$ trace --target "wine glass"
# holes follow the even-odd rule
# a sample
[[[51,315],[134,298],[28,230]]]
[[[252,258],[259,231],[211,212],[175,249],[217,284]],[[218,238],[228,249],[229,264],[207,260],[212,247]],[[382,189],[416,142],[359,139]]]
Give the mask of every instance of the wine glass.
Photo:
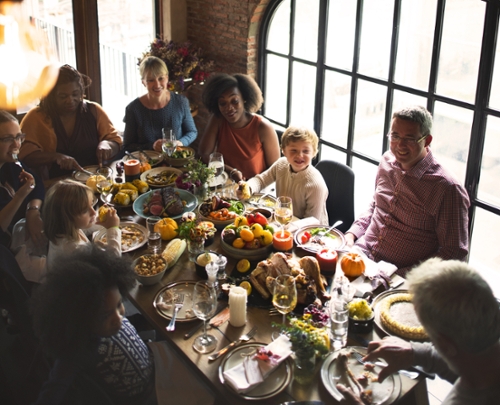
[[[215,188],[217,191],[217,188],[219,184],[219,179],[218,181],[219,176],[221,176],[224,170],[224,159],[222,153],[216,152],[211,153],[209,159],[208,167],[211,168],[215,169],[214,177],[215,181]]]
[[[273,298],[272,302],[275,307],[283,316],[282,322],[285,327],[286,324],[286,315],[296,307],[297,301],[297,291],[294,277],[290,275],[282,275],[277,276],[273,283]],[[272,337],[274,341],[281,333],[273,332]]]
[[[96,186],[97,190],[102,196],[104,201],[106,198],[109,194],[113,185],[113,170],[109,167],[101,167],[96,170]]]
[[[203,320],[203,325],[204,329],[203,334],[196,338],[192,346],[194,350],[200,353],[208,353],[214,350],[217,344],[217,338],[211,335],[207,335],[206,325],[206,321],[212,317],[216,311],[217,301],[217,292],[215,288],[206,281],[199,281],[194,286],[192,302],[193,304],[192,308],[194,313],[199,319]]]
[[[175,152],[176,148],[176,137],[172,129],[167,129],[163,128],[162,131],[162,149],[164,153],[166,153],[169,158],[171,158],[172,154]],[[171,163],[170,166],[172,166]]]
[[[281,196],[276,199],[274,215],[276,221],[281,225],[281,234],[284,238],[284,230],[286,225],[291,221],[293,214],[292,198],[284,196]]]

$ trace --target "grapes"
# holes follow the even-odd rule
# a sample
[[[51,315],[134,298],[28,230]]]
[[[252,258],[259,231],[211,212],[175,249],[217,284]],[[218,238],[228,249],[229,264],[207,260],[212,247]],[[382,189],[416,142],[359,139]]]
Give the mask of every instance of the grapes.
[[[329,319],[328,315],[324,309],[320,308],[313,304],[308,305],[304,310],[304,314],[308,314],[311,315],[311,323],[316,327],[325,327],[328,323]]]

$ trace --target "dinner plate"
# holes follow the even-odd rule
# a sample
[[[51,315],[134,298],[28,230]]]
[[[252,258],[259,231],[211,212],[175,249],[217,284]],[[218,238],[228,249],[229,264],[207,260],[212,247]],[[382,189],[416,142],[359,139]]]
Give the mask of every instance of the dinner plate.
[[[321,378],[325,387],[334,398],[339,398],[342,396],[335,386],[339,383],[349,387],[346,374],[342,371],[337,359],[339,354],[344,351],[351,349],[355,350],[364,355],[366,354],[366,348],[354,346],[331,353],[324,361],[321,370]],[[398,399],[401,391],[401,379],[397,373],[389,375],[382,383],[370,381],[363,389],[372,391],[372,405],[387,405],[391,404]],[[361,363],[351,357],[348,361],[348,367],[356,377],[363,374],[366,371]],[[374,370],[369,372],[377,377],[382,368],[376,365]]]
[[[130,204],[125,205],[121,205],[113,202],[114,195],[110,193],[106,195],[102,194],[100,196],[101,201],[104,203],[114,207],[115,208],[127,208],[132,206],[133,204],[133,202],[128,203]]]
[[[178,192],[181,200],[186,202],[183,212],[169,218],[176,219],[181,217],[186,212],[193,211],[196,207],[198,202],[196,196],[185,190],[174,188],[175,192]],[[147,218],[152,215],[144,214],[143,209],[144,204],[149,200],[151,195],[155,191],[150,191],[139,196],[133,203],[132,207],[134,212],[138,215],[143,218]]]
[[[293,377],[293,369],[292,360],[288,358],[279,364],[273,372],[260,384],[247,393],[237,393],[230,385],[225,383],[224,372],[242,363],[247,356],[257,352],[259,348],[267,346],[265,343],[260,343],[253,342],[242,344],[227,354],[220,364],[219,371],[219,379],[227,388],[237,395],[247,400],[262,400],[270,398],[282,392],[289,384]]]
[[[208,181],[208,186],[211,188],[215,188],[225,184],[228,179],[228,175],[226,172],[222,172],[222,174],[221,175],[210,179],[210,181]]]
[[[148,237],[148,233],[147,229],[143,226],[134,222],[120,222],[119,226],[122,231],[122,253],[126,253],[137,249],[143,246],[147,243]],[[103,228],[97,232],[94,237],[94,242],[98,242],[97,245],[98,247],[100,243],[105,243],[107,229]],[[129,238],[129,233],[125,231],[129,231],[133,233]]]
[[[163,153],[152,150],[145,150],[141,152],[143,153],[149,158],[151,163],[150,163],[153,168],[163,161],[164,157],[163,158]],[[132,156],[141,161],[141,153],[140,151],[137,151],[130,153]],[[128,160],[129,158],[126,154],[123,159]]]
[[[73,172],[73,179],[80,182],[85,183],[86,183],[90,176],[90,175],[84,172],[78,170]],[[84,167],[84,169],[90,172],[95,173],[99,167],[98,165],[94,165],[92,166],[88,166]]]
[[[172,166],[177,167],[185,166],[191,160],[195,157],[195,151],[193,148],[185,146],[181,146],[183,147],[177,147],[176,151],[177,150],[186,150],[190,152],[192,154],[187,158],[172,158],[165,155],[164,159],[166,163]]]
[[[174,300],[177,295],[181,293],[184,294],[184,299],[182,308],[179,311],[176,317],[176,322],[186,322],[198,319],[192,310],[192,300],[193,292],[196,281],[176,281],[164,286],[156,295],[153,302],[153,305],[159,315],[169,320],[172,318],[174,307]]]
[[[275,197],[270,194],[258,193],[254,193],[250,198],[246,200],[247,203],[252,205],[254,206],[266,208],[273,210],[275,206],[276,202],[276,197]]]
[[[399,290],[394,290],[382,292],[382,293],[375,297],[372,303],[372,307],[374,312],[374,320],[375,324],[379,330],[386,334],[390,336],[395,336],[407,340],[409,340],[394,333],[390,331],[384,327],[380,318],[380,314],[381,310],[380,311],[382,301],[386,298],[392,295],[397,294],[406,294],[410,292],[405,289],[397,289]],[[418,320],[415,313],[415,320],[418,321]]]
[[[140,179],[148,184],[151,188],[160,188],[175,184],[175,179],[168,183],[164,183],[152,182],[147,177],[158,175],[166,171],[169,174],[177,174],[177,176],[181,175],[182,171],[178,169],[165,167],[157,167],[144,172],[141,174]]]
[[[321,240],[324,244],[314,243],[313,244],[312,239],[306,243],[302,245],[300,241],[302,236],[306,231],[310,232],[312,229],[319,228],[324,228],[326,231],[330,226],[328,225],[309,225],[299,229],[295,233],[294,238],[296,245],[303,249],[312,253],[316,253],[320,249],[324,247],[328,247],[336,250],[341,249],[345,246],[346,243],[344,235],[340,230],[334,229],[330,230],[329,233],[333,238],[325,235]]]

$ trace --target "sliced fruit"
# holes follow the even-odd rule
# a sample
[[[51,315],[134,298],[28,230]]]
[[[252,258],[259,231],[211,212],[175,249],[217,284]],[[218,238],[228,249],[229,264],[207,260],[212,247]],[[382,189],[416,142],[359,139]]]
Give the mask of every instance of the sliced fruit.
[[[250,295],[252,291],[252,287],[250,283],[247,281],[242,281],[239,286],[243,288],[247,291],[247,295]]]
[[[250,264],[249,260],[245,259],[241,259],[240,262],[239,260],[236,267],[238,272],[243,273],[247,272],[250,268],[251,265]]]

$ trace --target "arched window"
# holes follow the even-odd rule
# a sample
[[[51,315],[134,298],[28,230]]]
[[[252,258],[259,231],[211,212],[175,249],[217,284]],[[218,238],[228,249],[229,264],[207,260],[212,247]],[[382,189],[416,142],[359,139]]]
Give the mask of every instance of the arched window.
[[[408,105],[417,104],[427,106],[434,118],[432,150],[437,159],[465,185],[471,198],[471,245],[469,261],[485,275],[493,286],[500,278],[500,257],[496,237],[500,232],[500,105],[500,64],[493,64],[500,53],[498,37],[500,5],[498,1],[472,0],[276,0],[269,3],[261,27],[259,49],[260,82],[265,98],[264,115],[280,129],[296,122],[313,127],[321,138],[320,159],[330,159],[347,163],[356,173],[356,216],[366,208],[372,196],[377,165],[383,152],[388,149],[386,134],[390,127],[392,111]]]

